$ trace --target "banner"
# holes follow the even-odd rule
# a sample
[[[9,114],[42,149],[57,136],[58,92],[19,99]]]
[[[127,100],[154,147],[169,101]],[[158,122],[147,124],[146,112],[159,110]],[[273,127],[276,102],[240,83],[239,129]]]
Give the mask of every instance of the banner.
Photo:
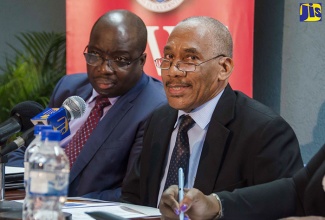
[[[234,69],[230,79],[230,83],[233,89],[239,90],[252,97],[253,50],[254,10],[254,0],[155,0],[66,0],[67,58],[67,74],[86,72],[86,63],[83,54],[84,49],[88,43],[90,32],[93,25],[98,18],[105,13],[111,10],[118,9],[125,9],[133,12],[143,19],[148,29],[147,59],[144,70],[148,74],[160,80],[160,72],[154,65],[153,60],[162,56],[163,48],[171,31],[176,24],[187,17],[194,16],[208,16],[216,18],[228,27],[232,35],[234,43],[234,51],[233,55],[234,63]]]

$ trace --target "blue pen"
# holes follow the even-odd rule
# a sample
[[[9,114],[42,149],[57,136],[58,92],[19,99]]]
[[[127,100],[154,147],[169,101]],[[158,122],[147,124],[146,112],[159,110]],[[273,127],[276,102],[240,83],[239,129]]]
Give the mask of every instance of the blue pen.
[[[179,168],[178,173],[178,180],[179,194],[178,192],[179,196],[179,203],[183,200],[184,196],[184,176],[183,169],[181,168]],[[181,211],[179,217],[180,220],[184,220],[184,212]]]

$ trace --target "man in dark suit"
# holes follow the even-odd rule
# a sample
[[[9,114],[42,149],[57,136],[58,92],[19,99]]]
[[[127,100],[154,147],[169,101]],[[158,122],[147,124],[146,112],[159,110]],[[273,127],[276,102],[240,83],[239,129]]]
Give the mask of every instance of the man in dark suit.
[[[177,141],[179,124],[182,124],[182,115],[189,115],[194,121],[194,125],[187,131],[190,153],[189,162],[185,165],[186,188],[196,188],[207,194],[223,190],[231,191],[235,189],[268,182],[279,178],[290,177],[303,166],[297,139],[293,130],[286,121],[267,107],[238,91],[233,91],[228,81],[233,68],[232,51],[232,38],[227,28],[217,20],[207,17],[193,17],[183,21],[176,26],[170,35],[164,49],[164,57],[156,60],[156,66],[162,69],[162,78],[169,105],[163,106],[154,112],[148,121],[144,136],[144,143],[140,159],[130,175],[122,186],[122,200],[133,203],[157,207],[162,193],[169,185],[169,168],[175,165],[173,149],[179,149],[184,141]],[[186,148],[177,153],[182,155]]]
[[[146,59],[145,49],[147,42],[147,31],[144,23],[137,15],[125,10],[114,10],[105,14],[97,20],[91,31],[89,42],[84,52],[87,64],[87,74],[74,74],[65,76],[58,82],[50,100],[49,107],[60,107],[65,99],[76,94],[86,100],[87,106],[85,115],[81,118],[70,122],[71,135],[60,143],[66,148],[79,129],[84,124],[94,105],[98,96],[110,101],[110,105],[104,108],[104,114],[99,122],[82,148],[70,170],[70,182],[68,196],[82,196],[113,201],[118,199],[121,193],[121,186],[124,179],[129,172],[140,152],[142,147],[142,140],[145,122],[150,113],[162,103],[166,103],[166,99],[161,82],[144,74],[143,69]],[[23,159],[23,154],[18,155],[16,151],[11,157],[11,161],[15,161],[19,157]]]
[[[292,216],[310,216],[302,219],[323,219],[321,218],[313,218],[312,216],[325,216],[325,145],[323,145],[316,155],[312,158],[306,166],[299,171],[291,178],[286,178],[263,184],[235,190],[231,192],[224,191],[215,193],[219,196],[221,202],[219,204],[213,195],[205,195],[200,191],[194,188],[187,190],[184,199],[178,205],[178,188],[176,185],[172,186],[165,191],[162,197],[159,207],[161,212],[165,219],[179,219],[178,215],[174,213],[174,209],[179,211],[179,207],[192,219],[211,219],[223,210],[223,219],[247,219],[251,220],[258,219],[277,219]]]

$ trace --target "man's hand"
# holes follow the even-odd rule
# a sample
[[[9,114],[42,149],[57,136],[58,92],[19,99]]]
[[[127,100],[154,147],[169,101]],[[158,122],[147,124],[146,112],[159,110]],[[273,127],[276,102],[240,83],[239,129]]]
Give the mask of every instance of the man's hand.
[[[205,195],[200,191],[196,189],[184,189],[184,198],[179,204],[177,200],[178,196],[178,186],[174,185],[166,189],[162,195],[159,206],[160,211],[162,215],[162,219],[179,219],[179,214],[181,211],[185,212],[185,216],[189,219],[193,220],[200,219],[200,220],[205,219],[212,219],[216,216],[220,209],[219,204],[217,200],[214,196],[210,195],[209,196]]]
[[[159,208],[162,215],[162,219],[179,219],[180,208],[179,204],[177,200],[178,196],[178,187],[177,185],[173,185],[171,186],[163,192],[159,205]]]

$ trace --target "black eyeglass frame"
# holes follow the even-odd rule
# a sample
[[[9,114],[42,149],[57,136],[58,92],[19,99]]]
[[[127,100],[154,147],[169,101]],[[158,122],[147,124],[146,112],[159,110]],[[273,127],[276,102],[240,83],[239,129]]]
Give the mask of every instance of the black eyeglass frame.
[[[110,62],[113,62],[117,64],[118,68],[126,68],[134,62],[141,58],[142,57],[144,53],[140,54],[140,56],[130,61],[116,61],[111,59],[107,59],[102,56],[103,55],[91,53],[86,52],[88,45],[85,48],[83,53],[87,64],[88,64],[92,66],[99,66],[103,64],[103,62],[107,61],[107,64],[111,70],[114,70]],[[101,59],[101,62],[97,62],[99,63],[95,65],[88,62],[87,57],[88,56],[96,57],[97,59],[97,61],[99,61],[98,57],[99,58]]]

